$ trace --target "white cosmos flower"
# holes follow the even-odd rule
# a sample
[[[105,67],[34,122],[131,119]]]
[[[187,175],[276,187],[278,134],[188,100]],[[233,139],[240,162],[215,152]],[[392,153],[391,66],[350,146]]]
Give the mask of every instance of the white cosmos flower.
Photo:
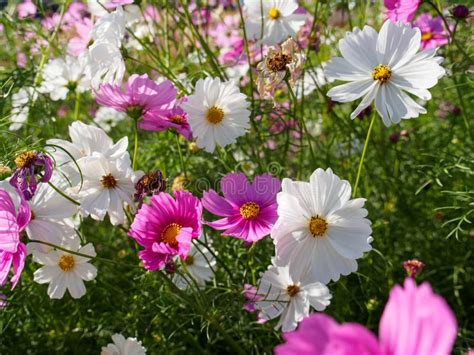
[[[74,56],[66,56],[63,58],[51,59],[45,66],[43,70],[43,80],[39,89],[40,92],[49,94],[52,100],[65,100],[69,91],[82,93],[90,89],[90,83],[88,69],[88,62],[86,56],[72,57]]]
[[[95,126],[85,124],[79,121],[74,121],[69,127],[69,134],[71,142],[60,139],[48,139],[47,144],[54,146],[47,146],[46,149],[55,160],[56,166],[60,167],[71,162],[72,158],[77,161],[82,158],[92,156],[93,153],[100,153],[107,158],[115,159],[127,153],[128,142],[128,138],[124,137],[116,143],[108,136],[104,130]],[[59,146],[60,148],[54,147]]]
[[[119,84],[122,80],[125,73],[125,66],[120,49],[125,32],[126,26],[126,20],[121,5],[115,11],[106,14],[98,20],[91,31],[91,35],[94,42],[89,48],[88,56],[90,68],[91,83],[94,88],[98,88],[103,83],[112,83]]]
[[[108,132],[120,122],[127,118],[127,114],[123,112],[119,112],[112,108],[104,106],[101,106],[95,114],[94,121],[106,132]]]
[[[52,250],[46,253],[37,250],[33,252],[33,260],[44,265],[44,266],[34,272],[34,281],[41,284],[49,283],[47,292],[50,298],[55,299],[62,299],[67,288],[72,297],[76,299],[80,298],[85,295],[86,289],[83,281],[90,281],[96,278],[97,272],[96,267],[88,263],[90,258],[79,256],[60,250]],[[94,248],[91,243],[81,247],[78,236],[67,244],[62,244],[66,249],[88,255],[92,258],[96,256]]]
[[[319,282],[313,282],[310,278],[296,279],[290,276],[289,269],[287,266],[282,267],[270,266],[268,270],[262,275],[257,291],[257,295],[259,300],[255,302],[256,308],[261,311],[263,318],[267,320],[273,319],[280,316],[276,329],[282,328],[283,333],[294,330],[299,322],[309,314],[310,306],[319,311],[324,310],[330,303],[331,295],[328,288],[323,284]]]
[[[196,283],[200,287],[204,287],[206,282],[212,280],[214,276],[214,272],[216,265],[216,261],[214,255],[207,248],[200,245],[191,244],[189,252],[187,256],[183,261],[190,276],[193,277]],[[186,288],[194,282],[191,280],[187,280],[189,274],[185,274],[185,278],[178,273],[173,276],[173,281],[181,290]],[[213,251],[215,255],[217,253]]]
[[[327,94],[332,100],[340,102],[350,102],[363,97],[362,101],[351,115],[352,120],[375,100],[376,109],[387,127],[393,123],[397,124],[403,119],[418,117],[420,113],[426,113],[425,109],[413,100],[407,93],[414,95],[423,100],[431,100],[431,95],[428,89],[434,86],[446,72],[440,65],[442,57],[435,57],[436,49],[428,49],[417,53],[420,48],[421,34],[419,28],[412,28],[410,24],[396,23],[387,20],[382,27],[379,34],[372,28],[366,25],[363,30],[357,28],[338,42],[342,57],[333,58],[327,65],[325,69],[325,75],[329,78],[350,82],[331,89]]]
[[[104,155],[96,153],[93,156],[79,160],[78,163],[82,172],[84,181],[81,189],[75,195],[81,204],[80,209],[85,216],[89,215],[96,220],[103,220],[106,214],[109,214],[110,222],[114,225],[122,224],[125,222],[124,203],[133,207],[133,197],[135,190],[135,184],[143,174],[142,172],[134,172],[130,166],[130,160],[128,153],[117,159],[107,159]]]
[[[217,145],[223,147],[236,141],[237,137],[244,135],[249,126],[249,119],[250,113],[248,109],[249,104],[244,94],[240,93],[238,86],[232,81],[221,82],[220,78],[214,78],[208,77],[205,79],[201,79],[197,81],[194,94],[188,97],[188,100],[181,105],[188,115],[188,119],[193,135],[197,140],[197,145],[209,152],[213,152]]]
[[[276,265],[288,265],[291,275],[298,280],[306,275],[325,284],[332,280],[337,281],[341,274],[346,275],[357,270],[357,264],[356,259],[361,258],[364,252],[371,250],[371,223],[366,217],[368,212],[363,207],[365,199],[361,198],[351,199],[351,185],[346,181],[342,180],[330,170],[317,169],[311,176],[309,183],[282,179],[282,191],[277,195],[278,209],[278,219],[271,233],[276,249]]]
[[[122,334],[114,334],[112,337],[113,343],[109,343],[106,347],[102,347],[101,355],[146,355],[146,349],[142,345],[141,341],[139,341],[135,338],[130,337],[126,339]]]
[[[247,34],[250,39],[261,39],[262,43],[269,45],[275,45],[280,43],[289,36],[296,38],[297,33],[304,24],[306,20],[306,14],[294,13],[298,8],[298,3],[294,0],[245,0],[244,3],[246,11],[245,23]]]
[[[29,111],[29,105],[37,99],[38,95],[37,91],[32,87],[23,87],[16,93],[12,95],[12,109],[11,114],[9,117],[11,124],[9,127],[9,131],[14,131],[18,130],[22,128],[28,117]]]
[[[89,48],[89,63],[90,67],[91,83],[94,88],[98,88],[103,83],[110,83],[119,84],[122,80],[125,73],[125,64],[123,60],[120,48],[104,40],[97,40]]]
[[[76,238],[76,234],[72,220],[73,215],[77,213],[78,207],[73,203],[58,193],[49,184],[39,184],[38,188],[32,199],[28,201],[31,211],[31,219],[26,228],[26,232],[30,240],[38,240],[47,242],[58,245],[65,240]],[[34,250],[38,250],[46,252],[52,249],[52,247],[38,243],[28,243],[28,252],[30,253]],[[59,179],[57,175],[53,175],[51,182],[54,186],[63,191],[66,189],[67,185]]]

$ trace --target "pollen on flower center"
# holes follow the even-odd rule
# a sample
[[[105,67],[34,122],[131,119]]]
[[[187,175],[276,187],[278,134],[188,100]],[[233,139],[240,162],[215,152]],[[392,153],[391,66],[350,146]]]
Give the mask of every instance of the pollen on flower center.
[[[245,202],[240,208],[240,215],[246,219],[252,219],[258,216],[258,215],[260,211],[260,207],[257,203],[253,202]]]
[[[271,19],[275,20],[279,18],[280,16],[280,12],[277,8],[273,7],[268,11],[268,15]]]
[[[314,216],[316,217],[311,217],[311,219],[309,223],[309,229],[313,237],[322,237],[326,233],[328,224],[325,219],[322,218],[318,216]]]
[[[423,32],[421,36],[421,40],[424,41],[430,40],[433,36],[432,32]]]
[[[299,286],[292,284],[293,285],[288,285],[286,290],[288,295],[291,297],[293,297],[298,294],[300,290]]]
[[[217,124],[221,122],[223,120],[224,116],[224,111],[220,108],[216,106],[213,106],[208,109],[206,119],[207,117],[208,122],[212,124]]]
[[[287,65],[288,64],[292,61],[292,57],[289,55],[281,53],[276,53],[271,57],[267,58],[266,65],[269,70],[273,72],[279,72],[285,70]]]
[[[117,185],[117,181],[114,176],[110,173],[107,175],[102,176],[101,182],[103,186],[104,187],[109,189],[111,188],[115,188]]]
[[[68,272],[72,270],[74,266],[75,262],[74,261],[74,257],[70,255],[64,255],[60,257],[58,265],[64,272]]]
[[[193,265],[194,263],[194,257],[192,255],[188,255],[185,259],[185,263],[188,265]]]
[[[182,124],[184,121],[184,119],[182,115],[175,115],[170,118],[170,120],[171,122],[177,124]]]
[[[373,69],[372,76],[373,79],[378,81],[382,84],[390,80],[392,73],[391,69],[388,66],[380,64]]]
[[[20,154],[16,157],[14,161],[17,167],[21,169],[22,168],[29,166],[32,163],[36,156],[36,153],[33,151],[29,151]]]
[[[161,234],[162,241],[172,246],[176,246],[178,243],[176,239],[176,238],[180,231],[182,227],[182,226],[176,223],[171,223],[165,227]]]

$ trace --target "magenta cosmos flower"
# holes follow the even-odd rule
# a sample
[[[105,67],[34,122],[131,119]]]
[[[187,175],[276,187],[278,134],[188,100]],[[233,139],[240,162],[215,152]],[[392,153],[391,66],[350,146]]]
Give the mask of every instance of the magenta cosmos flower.
[[[29,222],[31,217],[31,211],[27,203],[19,192],[8,186],[4,186],[6,188],[0,188],[0,286],[5,285],[12,266],[13,268],[13,275],[10,279],[13,289],[18,282],[25,263],[27,253],[25,244],[20,241],[20,234]]]
[[[121,112],[125,112],[132,118],[136,120],[147,117],[152,117],[156,115],[164,115],[169,112],[169,105],[175,100],[177,92],[176,89],[168,79],[159,84],[148,78],[148,74],[140,75],[134,74],[128,79],[123,92],[119,85],[111,84],[102,84],[99,90],[96,94],[96,102],[101,105],[109,107]]]
[[[163,111],[161,107],[156,111],[152,109],[149,114],[139,122],[139,128],[150,131],[163,131],[167,129],[173,129],[178,133],[184,136],[187,140],[191,141],[193,139],[191,129],[188,121],[186,112],[181,108],[181,104],[186,101],[187,97],[183,97],[170,103],[168,111]]]
[[[405,23],[409,23],[412,21],[415,14],[422,0],[384,0],[384,4],[387,10],[387,18],[391,20],[395,23],[401,21]]]
[[[22,193],[26,200],[30,200],[34,195],[36,191],[38,182],[46,183],[51,179],[53,170],[53,160],[48,155],[34,151],[30,151],[19,154],[15,159],[15,163],[17,167],[13,173],[9,183],[18,189]]]
[[[136,240],[138,244],[146,248],[138,253],[147,270],[154,270],[158,269],[177,255],[184,261],[189,251],[191,240],[199,237],[201,230],[202,206],[200,201],[190,193],[185,191],[176,191],[174,200],[170,194],[163,192],[151,197],[149,205],[144,204],[137,213],[129,231],[129,235]]]
[[[444,45],[448,43],[448,36],[443,26],[443,22],[440,16],[434,18],[428,13],[422,13],[416,20],[413,25],[419,28],[421,32],[421,45],[422,49],[429,49],[438,47]]]
[[[219,196],[213,189],[203,193],[203,205],[207,210],[215,215],[225,217],[221,219],[213,222],[205,222],[211,227],[218,230],[224,230],[223,235],[229,235],[243,240],[247,242],[256,242],[269,234],[271,229],[278,218],[276,196],[281,186],[279,179],[275,178],[268,174],[255,177],[253,183],[249,182],[243,173],[230,173],[221,179],[220,186],[224,197]]]
[[[403,289],[399,284],[392,288],[388,302],[385,307],[379,326],[379,339],[370,331],[358,323],[345,323],[340,325],[330,317],[324,314],[314,314],[303,320],[296,331],[283,334],[286,343],[275,347],[275,354],[279,355],[330,354],[347,355],[354,354],[377,355],[408,355],[427,354],[446,355],[450,354],[456,337],[457,328],[455,316],[443,298],[433,293],[431,286],[427,282],[417,287],[412,278],[406,278]]]

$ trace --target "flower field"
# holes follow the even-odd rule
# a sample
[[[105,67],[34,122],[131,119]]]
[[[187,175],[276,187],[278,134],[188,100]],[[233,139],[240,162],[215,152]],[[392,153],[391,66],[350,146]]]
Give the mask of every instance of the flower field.
[[[0,354],[102,354],[106,355],[171,354],[308,354],[433,355],[474,353],[474,173],[473,8],[469,4],[429,0],[324,1],[294,0],[125,0],[49,1],[27,0],[0,2]]]

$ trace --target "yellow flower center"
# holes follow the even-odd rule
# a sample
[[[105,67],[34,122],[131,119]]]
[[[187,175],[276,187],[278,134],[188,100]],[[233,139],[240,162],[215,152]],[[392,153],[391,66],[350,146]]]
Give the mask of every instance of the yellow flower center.
[[[422,33],[421,40],[424,41],[430,40],[433,36],[434,35],[430,32],[424,32],[426,33]]]
[[[110,174],[102,176],[101,182],[103,186],[104,187],[109,189],[114,188],[117,186],[117,181],[112,174],[108,173]]]
[[[273,7],[268,11],[268,15],[271,19],[275,20],[279,18],[280,16],[280,12],[277,8]]]
[[[388,66],[380,64],[373,69],[372,76],[373,79],[378,81],[382,84],[388,81],[391,77],[392,73],[391,69]]]
[[[240,208],[240,215],[246,219],[252,219],[258,216],[260,210],[260,206],[257,203],[253,202],[248,202],[243,204]]]
[[[180,231],[182,227],[182,226],[176,223],[172,223],[168,225],[167,225],[161,234],[162,241],[172,246],[176,246],[178,243],[176,239],[176,238]]]
[[[73,256],[69,255],[62,255],[59,260],[59,262],[58,264],[62,271],[63,270],[64,272],[68,272],[72,270],[75,264]]]
[[[299,286],[292,284],[293,285],[288,285],[286,290],[288,295],[291,297],[293,297],[298,294],[300,290]]]
[[[36,157],[36,153],[32,151],[28,151],[20,154],[16,157],[14,161],[17,167],[21,169],[31,164],[35,157]]]
[[[206,116],[209,123],[213,124],[217,124],[221,122],[224,118],[224,111],[220,108],[216,106],[213,106],[209,108],[207,112],[207,116]]]
[[[170,120],[171,122],[177,124],[182,124],[184,121],[184,119],[182,115],[175,115],[170,118]]]
[[[194,257],[192,255],[188,255],[185,259],[185,263],[188,265],[193,265],[194,263]]]
[[[322,237],[326,233],[328,224],[325,219],[322,218],[318,216],[314,216],[316,217],[311,217],[309,224],[309,229],[313,237]]]

